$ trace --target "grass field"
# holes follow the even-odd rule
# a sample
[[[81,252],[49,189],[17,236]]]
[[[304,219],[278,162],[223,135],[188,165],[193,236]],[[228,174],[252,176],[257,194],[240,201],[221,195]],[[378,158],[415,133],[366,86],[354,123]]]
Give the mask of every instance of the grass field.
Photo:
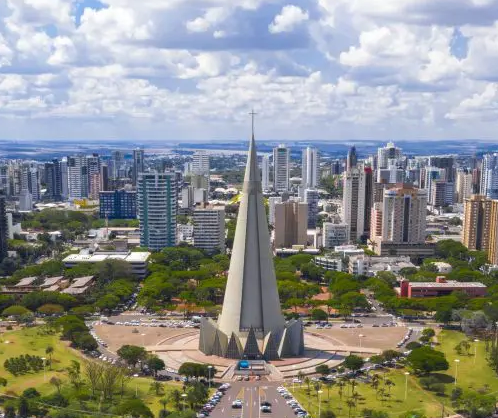
[[[79,352],[70,348],[67,343],[60,341],[58,335],[49,335],[42,332],[42,328],[36,327],[6,332],[0,336],[0,364],[2,368],[0,375],[8,380],[6,388],[0,388],[0,392],[10,395],[18,396],[27,388],[34,387],[43,395],[49,395],[56,391],[55,387],[49,383],[51,378],[55,376],[64,381],[68,380],[66,368],[71,364],[71,360],[83,361],[83,357]],[[20,376],[14,376],[5,370],[2,365],[6,359],[24,354],[37,355],[49,359],[45,351],[48,346],[52,346],[54,350],[52,357],[52,368],[47,366],[45,372],[31,373]],[[159,397],[151,388],[152,378],[133,378],[128,385],[127,392],[128,397],[132,397],[136,394],[149,406],[156,416],[162,407],[160,400],[168,397],[168,394],[176,388],[181,390],[181,384],[169,382],[163,385],[164,391]],[[98,410],[98,402],[88,401],[85,406],[91,410]],[[66,386],[65,394],[70,392],[69,386]]]
[[[454,379],[456,368],[455,359],[459,359],[457,381],[458,386],[465,390],[477,390],[487,387],[489,393],[498,394],[498,380],[495,374],[488,366],[485,356],[485,346],[483,342],[472,343],[469,355],[459,356],[453,348],[461,341],[466,339],[464,334],[452,331],[443,331],[439,339],[440,345],[438,349],[444,351],[451,368],[447,372],[435,374],[445,386],[445,396],[439,396],[432,392],[424,390],[420,385],[418,377],[411,375],[405,376],[405,370],[392,370],[382,373],[378,373],[381,378],[380,387],[384,388],[389,395],[386,400],[382,400],[370,384],[358,383],[356,390],[360,395],[355,407],[349,408],[346,401],[351,399],[351,385],[346,385],[343,390],[342,401],[339,392],[339,386],[333,385],[330,389],[330,399],[328,394],[329,390],[326,385],[322,385],[321,404],[322,411],[330,408],[339,418],[347,418],[357,416],[364,408],[386,411],[391,417],[396,418],[404,412],[412,410],[421,410],[429,417],[442,417],[443,407],[446,415],[453,413],[449,396],[455,385]],[[318,397],[311,384],[311,396],[307,393],[307,385],[295,386],[294,394],[298,400],[314,417],[318,417]],[[395,384],[389,389],[384,383],[388,378]],[[407,382],[407,396],[405,401],[405,382]],[[473,355],[477,346],[477,356]]]

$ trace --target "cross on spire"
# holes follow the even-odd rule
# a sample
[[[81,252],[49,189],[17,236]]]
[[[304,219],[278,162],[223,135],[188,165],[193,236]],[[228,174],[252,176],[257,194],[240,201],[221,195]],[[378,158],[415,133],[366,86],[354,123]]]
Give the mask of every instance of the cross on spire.
[[[251,115],[252,119],[252,136],[254,139],[254,130],[255,130],[254,128],[255,116],[258,114],[254,112],[254,109],[252,109],[252,110],[249,114]]]

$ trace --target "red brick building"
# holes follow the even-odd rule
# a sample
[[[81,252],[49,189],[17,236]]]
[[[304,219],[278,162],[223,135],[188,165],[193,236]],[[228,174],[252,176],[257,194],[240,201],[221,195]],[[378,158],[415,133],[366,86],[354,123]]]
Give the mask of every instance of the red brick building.
[[[479,282],[460,282],[447,280],[443,277],[437,277],[435,282],[415,282],[411,283],[406,280],[401,281],[400,288],[400,296],[409,298],[432,297],[445,296],[450,294],[455,291],[463,292],[470,297],[481,297],[486,295],[487,287],[483,284]]]

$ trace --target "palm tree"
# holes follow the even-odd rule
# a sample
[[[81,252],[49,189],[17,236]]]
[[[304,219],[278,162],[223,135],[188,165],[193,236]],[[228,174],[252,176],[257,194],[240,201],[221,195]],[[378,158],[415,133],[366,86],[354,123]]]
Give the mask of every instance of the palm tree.
[[[390,396],[390,391],[392,386],[395,386],[395,383],[389,379],[386,379],[384,383],[384,385],[388,387],[389,394]]]
[[[384,400],[385,390],[384,388],[380,388],[378,392],[380,394],[381,398],[381,404],[383,404]]]
[[[54,350],[54,349],[51,345],[47,346],[45,352],[49,357],[49,362],[50,370],[52,367],[52,357]]]
[[[352,399],[348,399],[346,402],[346,403],[348,407],[348,417],[351,418],[351,411],[354,406],[355,408],[355,403]]]
[[[358,401],[359,400],[361,399],[361,395],[357,392],[355,392],[352,397],[353,400],[355,404],[355,408],[356,408]]]
[[[343,390],[345,385],[346,385],[345,381],[341,379],[342,380],[339,380],[338,384],[339,388],[339,392],[340,400],[342,401]]]
[[[300,382],[300,389],[301,387],[303,382],[304,376],[305,376],[303,371],[301,370],[299,371],[297,376]]]
[[[313,386],[316,393],[317,399],[318,397],[318,392],[321,388],[321,384],[319,382],[315,382]]]
[[[354,379],[355,378],[351,379],[349,383],[350,383],[352,391],[351,392],[351,396],[354,396],[355,392],[355,388],[357,384],[356,380]]]
[[[309,377],[305,377],[304,382],[307,386],[307,392],[309,396],[310,393],[310,389],[311,391],[310,387],[311,381]]]
[[[327,391],[327,403],[330,403],[330,390],[333,385],[336,382],[332,381],[326,381]]]

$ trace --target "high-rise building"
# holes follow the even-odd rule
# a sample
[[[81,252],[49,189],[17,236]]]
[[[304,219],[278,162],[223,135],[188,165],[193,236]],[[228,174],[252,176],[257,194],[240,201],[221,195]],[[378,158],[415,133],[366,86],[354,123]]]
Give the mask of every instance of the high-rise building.
[[[268,223],[273,226],[275,222],[275,205],[278,203],[282,203],[282,198],[280,197],[269,197],[268,202],[269,209],[268,212]]]
[[[145,171],[144,159],[144,150],[142,149],[138,149],[138,148],[133,151],[133,160],[132,179],[132,183],[136,188],[139,173],[141,173]]]
[[[67,157],[65,157],[61,160],[60,164],[61,174],[61,195],[63,200],[67,200],[69,197],[69,193],[68,164]]]
[[[349,243],[350,239],[349,234],[349,226],[343,223],[339,224],[331,223],[323,223],[323,247],[327,249],[333,249],[334,247],[343,245]]]
[[[378,148],[378,168],[381,169],[388,168],[390,164],[389,165],[390,160],[397,161],[402,157],[402,150],[396,147],[394,143],[390,142],[384,147]]]
[[[46,191],[45,196],[52,200],[58,201],[62,199],[62,179],[61,162],[56,158],[50,162],[45,164],[45,177]]]
[[[140,223],[140,246],[158,251],[165,247],[170,247],[175,246],[176,242],[177,190],[174,173],[166,173],[150,172],[150,173],[140,173],[138,180],[137,206],[138,216]]]
[[[68,183],[68,191],[70,200],[86,198],[89,196],[89,185],[88,170],[87,157],[83,155],[76,156],[69,156],[67,159]]]
[[[382,237],[382,214],[383,202],[374,202],[371,212],[370,235],[370,242],[375,242]]]
[[[111,173],[113,179],[115,179],[120,178],[124,168],[124,157],[125,157],[123,152],[119,150],[116,150],[111,153],[111,164],[112,168]]]
[[[33,202],[31,193],[27,189],[23,189],[20,191],[19,198],[19,210],[22,211],[32,211],[33,209]]]
[[[454,184],[443,180],[436,180],[432,182],[431,193],[429,197],[429,202],[431,206],[436,207],[443,207],[450,206],[454,204]]]
[[[473,193],[473,175],[464,169],[465,170],[458,170],[456,178],[456,199],[455,199],[457,203],[463,203],[465,199],[469,198]]]
[[[453,183],[455,182],[455,158],[452,156],[431,156],[429,159],[429,166],[434,167],[441,168],[445,170],[445,178],[448,182]]]
[[[357,154],[355,146],[351,147],[349,151],[348,150],[346,165],[346,171],[350,171],[352,169],[357,167],[358,161]]]
[[[182,189],[181,196],[182,197],[181,206],[182,209],[191,209],[195,204],[194,196],[195,188],[192,186],[187,186]]]
[[[386,190],[384,194],[384,200],[382,210],[382,242],[387,242],[393,244],[424,244],[426,236],[426,220],[427,192],[422,189],[417,189],[412,186],[402,185],[397,187]]]
[[[88,197],[96,201],[99,198],[99,194],[101,190],[101,181],[100,176],[101,172],[100,163],[100,158],[98,154],[93,154],[87,157],[88,187]]]
[[[364,229],[363,236],[367,237],[371,236],[370,235],[371,212],[372,208],[374,195],[374,173],[371,167],[367,166],[368,167],[364,167],[365,179],[365,187],[364,210],[364,223],[363,221]]]
[[[493,220],[492,219],[492,200],[482,195],[473,195],[469,198],[464,200],[463,240],[462,241],[463,245],[470,250],[477,250],[488,251],[490,240],[490,233],[492,229]]]
[[[319,183],[319,157],[318,150],[313,147],[308,147],[302,151],[302,178],[301,185],[306,189],[313,189],[317,187]]]
[[[491,207],[490,222],[489,233],[488,256],[488,261],[493,265],[498,265],[498,200],[491,200]],[[471,234],[467,234],[466,237],[470,235]]]
[[[194,153],[193,157],[192,168],[192,173],[205,176],[209,176],[210,170],[210,161],[209,154],[203,150],[199,150]]]
[[[349,225],[350,231],[349,235],[351,240],[355,241],[361,238],[364,233],[365,228],[364,224],[365,220],[365,200],[366,178],[364,169],[360,166],[347,171],[343,175],[343,211],[342,215],[344,224]]]
[[[304,201],[308,206],[308,210],[307,227],[311,229],[316,227],[319,212],[318,208],[319,198],[319,192],[315,189],[305,189],[304,192]]]
[[[109,191],[101,191],[99,197],[99,214],[101,219],[137,219],[137,196],[136,191],[121,189],[123,190]]]
[[[433,167],[424,167],[423,173],[424,175],[424,182],[423,180],[424,188],[427,192],[428,199],[431,200],[431,196],[433,196],[434,190],[434,186],[435,182],[440,181],[445,181],[446,179],[445,174],[446,176],[446,170],[441,168]]]
[[[0,190],[0,262],[8,256],[8,246],[9,230],[7,214],[6,209],[6,198],[4,193]]]
[[[222,311],[217,322],[206,318],[202,318],[199,342],[199,348],[205,355],[215,355],[235,359],[259,359],[272,360],[284,357],[296,357],[302,355],[304,348],[303,324],[300,320],[286,322],[281,311],[269,234],[264,205],[254,139],[253,135],[248,158],[231,259]]]
[[[338,175],[342,174],[343,170],[343,161],[337,159],[333,161],[332,160],[330,174],[333,175]]]
[[[491,199],[498,199],[498,153],[492,154],[487,154],[483,156],[481,171],[480,194],[485,196]]]
[[[263,155],[262,160],[262,187],[263,191],[266,191],[270,189],[270,175],[269,177],[270,171],[270,167],[269,156],[267,155]]]
[[[288,201],[275,204],[274,242],[274,248],[289,248],[295,245],[306,245],[307,241],[308,209],[308,204],[297,201]]]
[[[41,200],[41,185],[38,167],[32,163],[27,163],[22,166],[21,188],[29,191],[31,195],[34,202]]]
[[[224,207],[218,206],[213,206],[203,205],[196,208],[193,213],[193,238],[194,246],[203,250],[209,253],[214,253],[216,252],[225,253],[225,211]]]
[[[404,183],[405,181],[405,170],[399,167],[393,166],[377,170],[377,183],[387,183],[391,184]]]
[[[109,183],[109,169],[108,165],[102,163],[101,168],[100,178],[101,182],[100,189],[102,191],[108,191],[110,190]]]
[[[279,192],[285,192],[289,190],[290,170],[290,150],[284,145],[282,144],[277,147],[273,149],[273,158],[274,174],[273,178],[274,186],[274,191]]]

